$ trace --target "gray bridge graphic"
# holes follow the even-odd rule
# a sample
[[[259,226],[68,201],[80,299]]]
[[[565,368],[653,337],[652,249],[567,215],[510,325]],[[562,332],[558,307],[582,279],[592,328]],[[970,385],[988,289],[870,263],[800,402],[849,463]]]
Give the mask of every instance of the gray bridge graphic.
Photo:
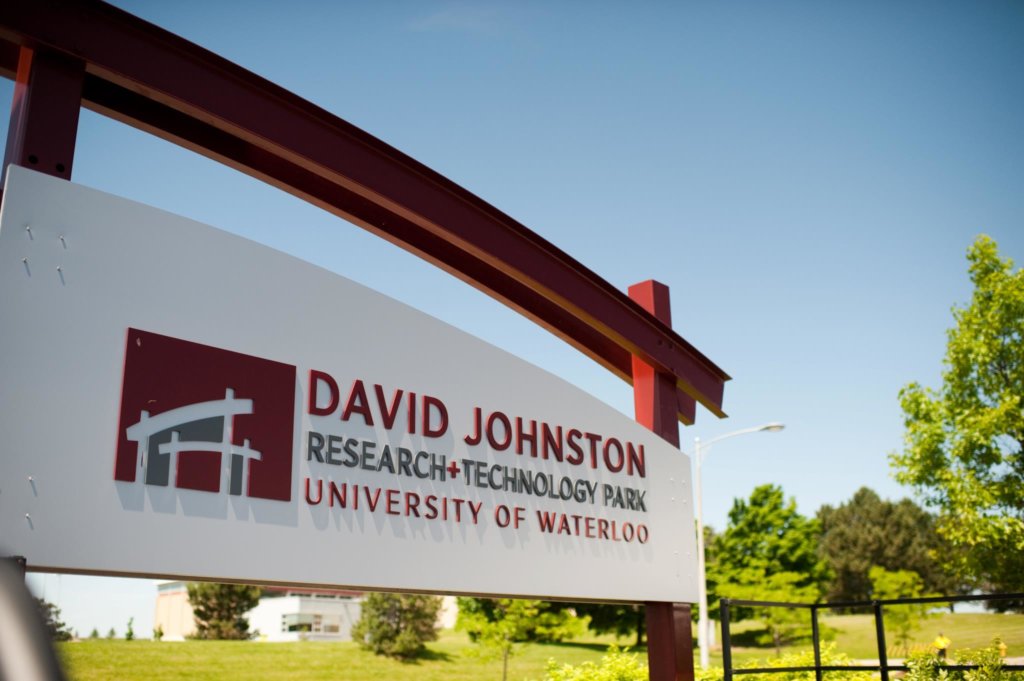
[[[200,452],[219,457],[220,463],[220,492],[228,491],[230,495],[242,495],[244,474],[254,460],[262,460],[262,453],[251,448],[247,438],[241,447],[232,443],[232,436],[234,416],[253,414],[253,400],[236,398],[233,389],[227,388],[223,399],[190,404],[154,415],[143,409],[139,421],[126,429],[127,439],[138,443],[144,483],[148,485],[168,486],[173,472],[176,487],[180,452]]]

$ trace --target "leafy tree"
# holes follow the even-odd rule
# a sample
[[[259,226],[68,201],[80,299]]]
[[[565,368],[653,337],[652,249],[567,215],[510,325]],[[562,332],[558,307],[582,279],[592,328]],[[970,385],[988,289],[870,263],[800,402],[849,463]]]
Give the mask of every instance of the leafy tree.
[[[261,588],[244,585],[202,582],[187,584],[188,597],[193,610],[197,631],[190,637],[198,639],[233,640],[245,640],[250,638],[249,627],[245,614],[257,605],[261,594]]]
[[[91,639],[97,639],[99,638],[99,634],[98,629],[94,627],[90,633],[88,638]]]
[[[774,485],[761,485],[753,491],[748,501],[736,499],[729,514],[729,526],[715,541],[714,563],[708,566],[709,592],[716,600],[727,592],[733,593],[751,586],[749,593],[766,593],[763,587],[775,574],[788,573],[797,578],[784,577],[776,579],[775,586],[818,596],[828,576],[828,566],[819,558],[818,549],[819,525],[817,519],[809,519],[799,514],[794,499],[785,500],[782,488]],[[749,610],[741,609],[734,614],[737,620],[749,615]],[[712,606],[712,616],[717,610],[717,606]]]
[[[617,606],[544,601],[529,601],[537,612],[532,622],[526,622],[515,642],[559,642],[577,635],[578,629],[574,623],[578,615],[589,615],[591,609],[600,613],[608,632],[618,625],[614,620],[618,611]],[[503,617],[502,605],[503,601],[496,599],[461,597],[457,599],[460,617],[479,614],[489,621],[493,622]],[[476,641],[476,633],[469,631],[470,639]],[[633,606],[622,606],[629,609]]]
[[[489,601],[489,607],[464,610],[460,607],[457,628],[464,631],[487,652],[500,655],[503,662],[503,681],[507,679],[509,658],[514,654],[517,642],[532,640],[563,640],[582,633],[586,626],[586,621],[577,617],[571,610],[547,608],[545,602],[532,600],[510,599],[498,599]]]
[[[970,304],[953,309],[955,326],[949,330],[941,390],[931,390],[913,382],[902,389],[899,395],[905,423],[905,444],[902,453],[890,455],[897,480],[914,488],[929,506],[938,509],[938,530],[956,549],[950,559],[957,571],[980,586],[1007,592],[1024,591],[1024,271],[1013,271],[1013,261],[1000,258],[996,243],[981,235],[968,250],[969,272],[974,288]]]
[[[116,632],[115,630],[112,626],[105,637],[109,640],[111,640],[116,638]]]
[[[575,603],[570,605],[577,615],[589,618],[589,629],[599,634],[613,633],[617,636],[635,635],[635,647],[642,647],[646,630],[646,618],[644,606],[637,604],[609,604]]]
[[[883,500],[871,489],[862,486],[849,501],[834,508],[828,505],[822,506],[817,515],[822,531],[818,553],[829,566],[832,576],[826,591],[826,599],[830,601],[869,600],[872,590],[869,572],[872,566],[880,566],[888,570],[910,570],[921,576],[926,590],[945,593],[957,592],[957,582],[943,570],[937,558],[948,550],[936,532],[934,518],[908,498],[895,502]]]
[[[161,641],[164,635],[164,632],[161,625],[158,624],[153,630],[153,641]]]
[[[885,600],[905,598],[916,598],[924,595],[923,581],[917,573],[903,570],[891,571],[875,565],[869,572],[872,588],[872,598],[879,600]],[[911,633],[919,627],[920,621],[928,616],[928,606],[924,604],[906,604],[885,606],[886,629],[894,632],[897,643],[906,651]]]
[[[130,617],[127,624],[125,638],[126,641],[132,641],[135,637],[133,628],[133,624],[134,618]]]
[[[377,654],[409,660],[424,653],[426,641],[437,640],[437,621],[441,606],[441,599],[433,596],[402,594],[372,593],[363,601],[360,618],[352,630],[352,637],[363,647]]]
[[[752,568],[745,571],[736,583],[722,585],[721,594],[726,597],[749,600],[758,600],[793,603],[813,603],[819,595],[818,585],[807,583],[806,575],[793,572],[779,572],[768,574],[761,570]],[[780,607],[759,607],[754,609],[755,616],[763,622],[767,631],[766,638],[757,642],[770,643],[775,647],[777,656],[781,656],[782,646],[811,635],[806,610]]]
[[[40,598],[34,598],[37,609],[43,621],[51,640],[56,641],[66,641],[72,639],[72,633],[64,622],[61,621],[60,616],[61,612],[59,608],[53,604]]]

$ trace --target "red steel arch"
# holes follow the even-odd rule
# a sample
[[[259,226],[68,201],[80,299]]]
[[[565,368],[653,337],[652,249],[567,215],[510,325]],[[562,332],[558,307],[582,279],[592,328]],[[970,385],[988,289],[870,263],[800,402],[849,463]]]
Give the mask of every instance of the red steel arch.
[[[79,106],[85,107],[198,152],[316,204],[424,258],[526,315],[632,384],[633,355],[675,383],[677,417],[686,424],[694,422],[696,401],[721,418],[724,383],[730,377],[666,324],[569,255],[470,192],[371,135],[290,92],[194,44],[119,9],[95,0],[5,0],[0,6],[0,72],[17,80],[6,161],[70,179]]]

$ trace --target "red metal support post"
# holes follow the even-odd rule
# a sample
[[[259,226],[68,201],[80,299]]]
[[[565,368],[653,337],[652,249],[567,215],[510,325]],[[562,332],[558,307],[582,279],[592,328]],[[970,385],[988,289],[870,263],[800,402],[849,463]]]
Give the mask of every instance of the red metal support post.
[[[4,175],[0,179],[0,185],[4,180],[7,166],[12,163],[70,181],[71,175],[85,72],[85,63],[60,53],[21,46],[20,51],[8,134],[3,165]]]
[[[664,602],[647,602],[645,606],[648,637],[648,657],[651,681],[694,681],[693,646],[690,605]],[[677,390],[672,376],[658,371],[634,355],[632,361],[635,413],[637,421],[674,446],[679,447]],[[629,297],[667,326],[671,326],[670,304],[668,287],[656,281],[650,280],[629,287]]]

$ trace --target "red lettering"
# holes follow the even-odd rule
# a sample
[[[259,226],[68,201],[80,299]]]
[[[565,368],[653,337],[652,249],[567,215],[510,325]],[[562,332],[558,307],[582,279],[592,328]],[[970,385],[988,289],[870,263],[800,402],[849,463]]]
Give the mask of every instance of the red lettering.
[[[543,443],[542,458],[546,460],[549,458],[549,451],[557,461],[563,462],[563,430],[561,426],[557,426],[553,433],[549,424],[542,422]]]
[[[319,505],[322,499],[322,479],[317,479],[317,497],[315,501],[313,501],[310,495],[310,478],[305,478],[305,497],[308,504],[313,505]]]
[[[329,483],[329,503],[330,507],[333,507],[336,499],[340,508],[346,508],[347,496],[347,483],[342,483],[340,486],[333,481]]]
[[[423,515],[427,519],[432,520],[437,518],[439,514],[436,504],[437,498],[435,495],[428,495],[425,499],[425,505],[428,511]]]
[[[511,423],[507,416],[500,411],[496,411],[489,416],[487,422],[486,430],[488,442],[495,451],[504,451],[510,446],[512,438],[512,432]],[[497,440],[495,436],[494,429],[495,421],[500,421],[504,432],[504,440]]]
[[[525,433],[523,427],[524,423],[522,417],[516,417],[516,453],[522,455],[524,452],[523,444],[527,441],[530,445],[531,453],[532,458],[537,458],[537,423],[534,419],[530,421],[530,430]]]
[[[447,432],[449,420],[448,412],[442,401],[435,397],[423,395],[423,436],[435,438],[443,436]],[[432,407],[441,419],[436,427],[431,427],[431,417]]]
[[[388,405],[382,385],[375,384],[374,387],[378,405],[382,418],[382,422],[385,429],[390,430],[396,421],[403,393],[401,389],[396,390],[390,406]]]
[[[600,435],[588,432],[584,435],[590,444],[590,454],[591,466],[593,469],[597,469],[598,453],[598,445],[602,439]]]
[[[400,515],[398,510],[400,490],[388,489],[385,494],[386,503],[385,510],[386,514],[395,515]],[[379,495],[380,490],[378,490]]]
[[[605,539],[609,539],[608,532],[608,521],[605,519],[598,519],[598,530],[599,538]]]
[[[582,463],[585,457],[584,451],[579,443],[579,439],[583,436],[582,432],[576,429],[572,429],[568,431],[567,439],[569,448],[576,454],[566,457],[566,462],[574,465],[578,465]]]
[[[371,512],[374,512],[378,504],[381,493],[381,489],[377,488],[372,498],[368,488],[364,486],[364,491],[367,503]]]
[[[474,446],[480,443],[483,437],[482,416],[482,409],[476,406],[473,411],[473,420],[475,427],[475,434],[465,436],[464,439],[467,445]]]
[[[495,521],[498,527],[505,528],[511,523],[511,513],[508,507],[502,504],[500,504],[495,507]]]
[[[614,472],[618,472],[622,470],[625,460],[625,454],[621,444],[616,438],[610,438],[605,443],[603,449],[603,456],[605,464],[609,471]],[[613,448],[617,450],[617,458],[614,462],[609,452]]]
[[[308,406],[309,414],[319,416],[331,414],[337,408],[339,400],[339,388],[333,378],[327,373],[311,369],[310,374],[309,397]],[[318,394],[318,387],[321,382],[327,386],[330,399],[326,407],[319,407],[317,398]]]
[[[414,492],[406,492],[405,497],[405,516],[413,515],[420,518],[420,514],[418,509],[420,504],[420,498],[418,494]]]
[[[353,413],[362,415],[366,424],[370,426],[374,425],[372,414],[369,408],[366,392],[362,380],[355,380],[347,402],[341,414],[341,420],[348,421]]]
[[[555,521],[557,513],[552,512],[545,512],[538,510],[537,513],[538,520],[542,532],[552,533],[554,530]]]
[[[627,442],[627,461],[626,466],[628,475],[634,475],[634,469],[639,477],[645,477],[645,452],[644,445],[640,444],[638,449],[632,442]]]

